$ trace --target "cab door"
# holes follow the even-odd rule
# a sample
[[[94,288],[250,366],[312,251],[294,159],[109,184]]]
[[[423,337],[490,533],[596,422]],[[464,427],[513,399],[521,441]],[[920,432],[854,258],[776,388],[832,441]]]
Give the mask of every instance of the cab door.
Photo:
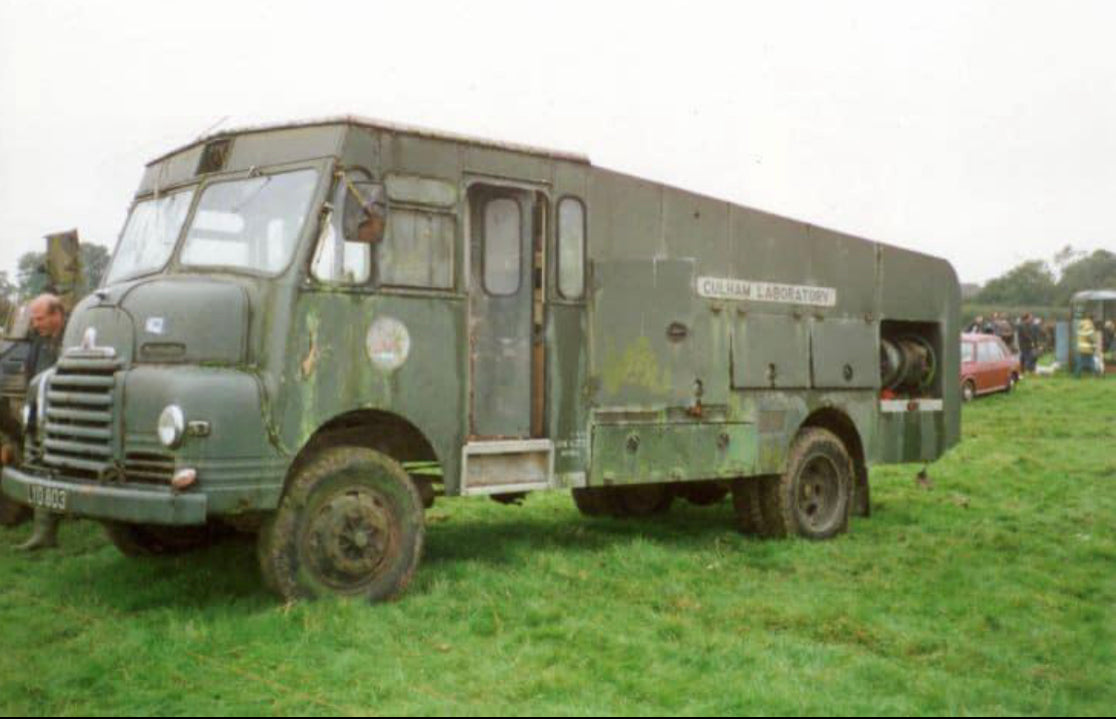
[[[542,307],[535,300],[542,273],[540,251],[545,208],[544,195],[527,187],[475,183],[468,190],[470,237],[470,286],[469,341],[471,384],[470,409],[470,437],[477,439],[521,439],[540,436],[541,372],[540,332]]]

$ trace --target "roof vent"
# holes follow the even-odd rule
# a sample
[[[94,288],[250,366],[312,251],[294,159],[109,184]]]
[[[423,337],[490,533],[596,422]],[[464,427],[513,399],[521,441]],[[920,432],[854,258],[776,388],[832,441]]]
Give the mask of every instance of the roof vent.
[[[196,173],[198,175],[222,171],[227,161],[229,155],[231,144],[231,139],[222,139],[207,143],[202,154]]]

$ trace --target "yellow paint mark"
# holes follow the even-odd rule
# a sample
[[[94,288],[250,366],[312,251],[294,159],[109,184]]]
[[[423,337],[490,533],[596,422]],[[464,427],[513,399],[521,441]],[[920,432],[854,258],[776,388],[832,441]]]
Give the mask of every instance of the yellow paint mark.
[[[606,391],[610,394],[616,394],[624,385],[644,388],[654,392],[665,393],[670,391],[671,381],[669,368],[660,368],[658,358],[652,349],[648,337],[640,337],[636,342],[628,346],[619,358],[611,347],[606,352],[605,365],[603,369],[603,379]]]

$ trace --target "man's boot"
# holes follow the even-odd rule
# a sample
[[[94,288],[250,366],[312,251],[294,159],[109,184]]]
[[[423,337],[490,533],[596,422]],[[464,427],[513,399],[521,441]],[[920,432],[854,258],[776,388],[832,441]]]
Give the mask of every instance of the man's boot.
[[[17,547],[21,551],[30,551],[57,547],[58,543],[57,538],[58,528],[61,516],[42,509],[36,509],[34,514],[33,531],[32,536],[25,542]]]

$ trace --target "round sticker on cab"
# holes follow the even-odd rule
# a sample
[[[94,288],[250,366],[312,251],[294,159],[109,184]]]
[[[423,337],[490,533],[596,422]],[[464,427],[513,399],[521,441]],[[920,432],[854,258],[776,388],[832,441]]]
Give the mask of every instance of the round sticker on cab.
[[[366,348],[370,359],[375,366],[386,371],[394,371],[405,363],[409,354],[410,346],[410,337],[406,326],[398,320],[390,317],[382,317],[375,320],[369,328],[366,339]]]

